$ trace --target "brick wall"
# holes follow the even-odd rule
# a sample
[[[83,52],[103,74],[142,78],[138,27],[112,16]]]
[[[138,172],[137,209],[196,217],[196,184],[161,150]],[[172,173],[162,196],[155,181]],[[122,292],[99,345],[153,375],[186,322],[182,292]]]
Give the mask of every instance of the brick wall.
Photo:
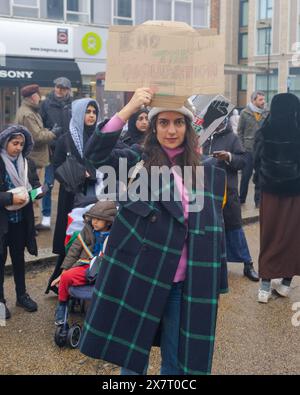
[[[214,28],[218,30],[219,32],[220,26],[220,0],[211,0],[211,28]]]

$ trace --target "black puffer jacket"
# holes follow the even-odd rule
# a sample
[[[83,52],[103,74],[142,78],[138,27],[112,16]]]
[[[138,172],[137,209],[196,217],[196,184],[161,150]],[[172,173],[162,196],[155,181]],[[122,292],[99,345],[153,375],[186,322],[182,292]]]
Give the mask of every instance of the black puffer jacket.
[[[261,129],[257,132],[254,151],[254,158],[255,174],[254,181],[262,190],[266,192],[280,195],[291,196],[300,194],[300,101],[295,95],[287,93],[274,96],[271,106],[271,110],[270,115]]]

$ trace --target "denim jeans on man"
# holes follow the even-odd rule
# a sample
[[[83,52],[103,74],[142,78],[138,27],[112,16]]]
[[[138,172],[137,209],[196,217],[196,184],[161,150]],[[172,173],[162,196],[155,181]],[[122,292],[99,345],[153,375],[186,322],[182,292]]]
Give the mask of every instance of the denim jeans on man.
[[[54,183],[54,169],[52,163],[45,168],[45,184],[47,184],[48,188],[49,188],[47,192],[42,201],[42,213],[44,217],[51,217],[52,202],[51,199],[52,190]]]
[[[161,324],[161,358],[162,358],[160,375],[179,375],[183,374],[178,365],[178,354],[179,338],[180,316],[181,303],[183,287],[183,282],[178,283],[174,283],[170,292],[162,319]],[[121,368],[121,375],[137,375],[139,374],[125,368]],[[148,364],[143,374],[146,376]]]

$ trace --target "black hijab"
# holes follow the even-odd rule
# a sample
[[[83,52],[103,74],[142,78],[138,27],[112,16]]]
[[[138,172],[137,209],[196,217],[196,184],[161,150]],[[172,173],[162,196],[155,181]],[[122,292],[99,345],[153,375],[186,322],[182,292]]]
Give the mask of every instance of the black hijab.
[[[142,132],[136,127],[136,123],[137,121],[139,116],[144,113],[147,114],[150,112],[146,109],[141,109],[135,113],[129,118],[128,125],[128,130],[125,135],[123,139],[123,142],[131,146],[131,145],[136,144],[140,144],[144,141],[145,135],[146,134]]]

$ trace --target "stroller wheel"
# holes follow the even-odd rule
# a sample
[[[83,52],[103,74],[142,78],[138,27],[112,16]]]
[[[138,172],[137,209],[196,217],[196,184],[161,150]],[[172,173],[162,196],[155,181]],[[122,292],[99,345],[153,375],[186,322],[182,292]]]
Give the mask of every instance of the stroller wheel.
[[[68,331],[69,327],[68,326],[60,325],[62,326],[58,326],[55,332],[54,340],[56,345],[61,348],[65,346],[67,342]]]
[[[69,329],[67,337],[67,341],[69,346],[73,349],[77,348],[79,344],[81,336],[81,329],[80,325],[76,324]]]

